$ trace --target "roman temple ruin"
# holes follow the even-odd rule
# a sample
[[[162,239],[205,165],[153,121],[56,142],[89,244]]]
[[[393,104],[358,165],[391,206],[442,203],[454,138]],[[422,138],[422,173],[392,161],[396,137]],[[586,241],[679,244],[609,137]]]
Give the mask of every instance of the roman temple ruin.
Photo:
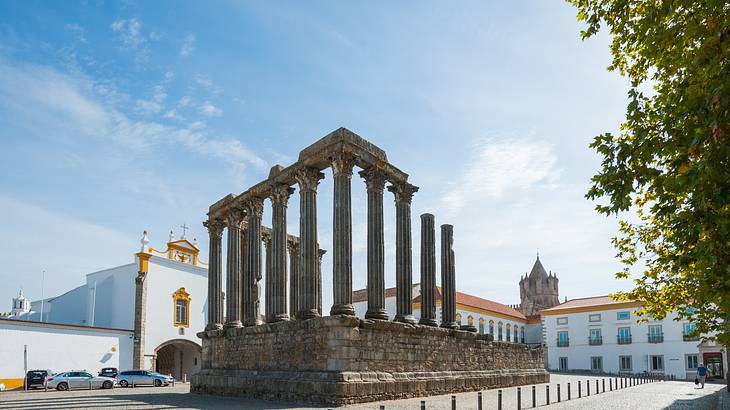
[[[341,127],[300,152],[297,162],[287,167],[273,166],[267,179],[238,195],[229,195],[210,206],[206,223],[210,234],[208,325],[199,335],[203,348],[201,372],[192,377],[192,392],[284,400],[344,404],[449,393],[549,381],[541,348],[493,341],[491,335],[474,333],[474,328],[460,328],[456,320],[456,288],[452,225],[441,225],[441,283],[443,295],[440,323],[436,315],[436,263],[435,216],[422,214],[420,250],[421,318],[417,323],[412,313],[412,259],[411,200],[419,188],[408,182],[408,175],[389,162],[384,151],[348,130]],[[364,319],[356,318],[352,302],[352,246],[351,177],[356,166],[367,188],[367,312]],[[332,169],[334,187],[332,260],[333,270],[333,304],[327,317],[323,317],[321,259],[324,253],[318,244],[317,189],[327,167]],[[396,212],[396,314],[391,322],[385,310],[385,249],[383,203],[385,185],[394,196]],[[286,233],[286,210],[295,186],[299,189],[299,237],[292,237]],[[222,230],[227,231],[225,314],[224,321],[222,278]],[[272,203],[272,228],[261,227],[265,198]],[[265,307],[261,313],[262,242],[265,246]]]

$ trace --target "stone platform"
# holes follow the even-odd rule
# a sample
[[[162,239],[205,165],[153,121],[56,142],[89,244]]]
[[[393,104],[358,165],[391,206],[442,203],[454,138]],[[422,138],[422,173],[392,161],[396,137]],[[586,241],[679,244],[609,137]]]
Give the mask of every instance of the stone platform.
[[[301,321],[282,322],[248,327],[206,331],[198,334],[203,340],[203,354],[202,371],[191,378],[191,392],[269,399],[335,404],[339,405],[363,402],[406,398],[547,382],[549,377],[544,365],[544,351],[540,348],[531,348],[525,345],[492,341],[489,335],[387,321],[374,321],[345,316],[332,316]]]

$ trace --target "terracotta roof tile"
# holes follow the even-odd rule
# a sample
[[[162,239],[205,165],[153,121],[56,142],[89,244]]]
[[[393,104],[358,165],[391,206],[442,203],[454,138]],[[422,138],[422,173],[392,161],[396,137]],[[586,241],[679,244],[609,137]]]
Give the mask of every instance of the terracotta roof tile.
[[[545,309],[540,312],[548,312],[566,309],[584,307],[595,307],[614,304],[618,303],[629,302],[635,302],[633,301],[618,301],[611,298],[607,295],[603,296],[599,296],[582,298],[573,299],[558,305],[551,308]]]

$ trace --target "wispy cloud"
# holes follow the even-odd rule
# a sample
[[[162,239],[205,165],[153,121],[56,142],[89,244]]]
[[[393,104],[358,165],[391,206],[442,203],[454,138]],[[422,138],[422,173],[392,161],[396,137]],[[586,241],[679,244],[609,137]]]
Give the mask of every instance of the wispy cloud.
[[[120,19],[113,22],[110,26],[113,32],[117,34],[117,39],[121,44],[123,48],[136,52],[135,60],[144,61],[149,57],[149,40],[156,41],[162,38],[161,33],[151,32],[148,34],[144,34],[142,28],[142,23],[135,17],[130,19]]]
[[[201,114],[210,117],[220,117],[223,113],[222,109],[215,106],[209,101],[205,101],[198,107]]]
[[[560,171],[556,166],[557,158],[550,144],[521,137],[490,137],[477,140],[472,147],[472,154],[467,162],[462,175],[458,180],[450,183],[450,187],[443,197],[443,201],[446,209],[453,213],[458,211],[466,206],[471,202],[477,202],[487,198],[494,198],[502,196],[508,191],[518,191],[527,189],[540,182],[551,183],[555,181],[559,175]]]
[[[74,35],[74,40],[81,43],[87,43],[87,39],[85,37],[85,30],[79,24],[75,23],[65,24],[64,29]]]
[[[163,103],[167,96],[167,94],[164,89],[163,85],[157,85],[153,87],[152,98],[147,100],[138,99],[136,102],[136,107],[137,111],[144,115],[149,115],[159,113],[163,108]]]
[[[195,35],[189,33],[184,36],[183,42],[180,49],[180,54],[182,57],[186,57],[190,55],[194,51],[196,39]]]

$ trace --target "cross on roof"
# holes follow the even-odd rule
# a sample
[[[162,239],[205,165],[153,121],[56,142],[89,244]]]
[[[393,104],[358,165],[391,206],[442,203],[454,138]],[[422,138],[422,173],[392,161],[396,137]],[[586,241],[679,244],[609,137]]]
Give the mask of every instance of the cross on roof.
[[[183,232],[181,238],[181,239],[185,239],[186,232],[189,228],[184,222],[184,224],[180,226],[183,230]]]

